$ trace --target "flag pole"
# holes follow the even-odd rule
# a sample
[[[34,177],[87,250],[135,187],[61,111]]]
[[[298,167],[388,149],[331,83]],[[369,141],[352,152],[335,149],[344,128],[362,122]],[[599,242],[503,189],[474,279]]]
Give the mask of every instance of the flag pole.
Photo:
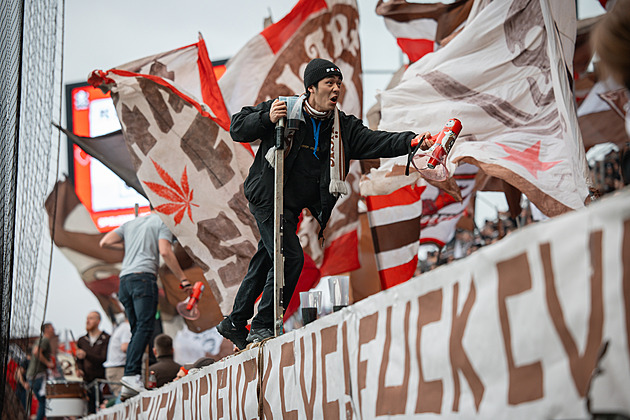
[[[276,123],[275,152],[275,185],[274,192],[275,196],[274,203],[274,336],[278,336],[282,334],[283,330],[283,298],[284,276],[283,234],[283,193],[284,171],[284,118],[282,118]]]

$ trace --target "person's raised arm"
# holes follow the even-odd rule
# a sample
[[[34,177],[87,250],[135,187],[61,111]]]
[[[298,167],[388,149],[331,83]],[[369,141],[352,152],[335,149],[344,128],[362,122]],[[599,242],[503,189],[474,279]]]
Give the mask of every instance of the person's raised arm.
[[[187,279],[185,274],[178,261],[172,249],[172,245],[168,240],[160,238],[159,241],[159,251],[161,256],[168,267],[174,275],[178,278],[180,282],[180,286],[188,293],[192,290],[192,285]]]
[[[100,239],[99,246],[103,248],[115,250],[124,250],[124,245],[123,238],[118,234],[114,231],[111,231],[106,234]]]
[[[264,102],[254,107],[243,107],[241,111],[232,116],[230,128],[230,134],[233,140],[239,142],[252,142],[264,136],[269,130],[273,130],[278,119],[286,115],[286,104],[282,102],[275,104],[273,116],[271,110],[272,104],[277,102],[277,98],[275,101],[271,101]],[[283,104],[284,108],[280,105]]]

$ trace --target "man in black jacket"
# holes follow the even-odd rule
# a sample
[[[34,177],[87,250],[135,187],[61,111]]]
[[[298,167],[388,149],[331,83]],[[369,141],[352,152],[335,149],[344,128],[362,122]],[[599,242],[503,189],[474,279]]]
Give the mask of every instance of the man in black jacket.
[[[107,350],[110,336],[99,328],[101,320],[99,312],[94,311],[87,314],[86,325],[87,334],[79,338],[77,342],[77,349],[76,353],[77,359],[77,364],[86,386],[96,379],[105,379],[105,369],[103,365],[107,358]],[[100,386],[92,386],[88,388],[88,412],[91,414],[96,412],[96,408],[95,403],[97,394],[95,393],[100,392]]]
[[[429,148],[433,142],[429,133],[418,135],[409,131],[397,133],[370,130],[357,118],[338,110],[337,105],[341,91],[342,73],[335,64],[327,60],[316,58],[307,65],[304,74],[306,93],[299,98],[302,103],[299,127],[285,147],[284,175],[284,232],[285,282],[283,290],[283,305],[287,308],[303,266],[304,255],[296,233],[299,215],[306,207],[319,222],[321,236],[339,196],[348,192],[344,181],[351,159],[369,159],[398,156]],[[244,190],[261,235],[257,251],[250,261],[249,268],[236,296],[232,313],[217,326],[217,330],[242,350],[249,342],[256,342],[273,336],[274,310],[273,296],[274,292],[273,256],[274,252],[274,169],[275,125],[282,118],[287,117],[287,103],[277,99],[264,102],[254,107],[245,107],[232,117],[230,131],[233,140],[239,142],[252,142],[260,138],[260,145],[244,185]],[[249,335],[245,326],[254,313],[255,300],[262,293],[257,315],[253,318]]]

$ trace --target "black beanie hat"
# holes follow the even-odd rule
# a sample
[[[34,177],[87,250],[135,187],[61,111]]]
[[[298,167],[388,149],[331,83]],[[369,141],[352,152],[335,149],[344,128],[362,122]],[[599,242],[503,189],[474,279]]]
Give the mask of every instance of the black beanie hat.
[[[316,85],[321,80],[330,76],[336,76],[343,77],[339,67],[332,63],[331,61],[319,58],[315,58],[308,63],[304,72],[304,84],[306,89],[312,85]]]

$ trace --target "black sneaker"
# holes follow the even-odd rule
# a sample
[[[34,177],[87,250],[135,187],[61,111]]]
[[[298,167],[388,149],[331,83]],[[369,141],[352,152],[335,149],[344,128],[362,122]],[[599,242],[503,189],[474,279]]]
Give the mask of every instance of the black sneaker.
[[[236,327],[227,316],[222,322],[218,324],[216,328],[219,333],[224,337],[233,342],[234,345],[240,350],[244,350],[248,344],[247,338],[248,336],[248,330],[244,327]]]
[[[268,338],[274,337],[274,334],[272,330],[268,328],[263,328],[255,329],[253,327],[247,337],[247,342],[253,343],[260,342]]]

